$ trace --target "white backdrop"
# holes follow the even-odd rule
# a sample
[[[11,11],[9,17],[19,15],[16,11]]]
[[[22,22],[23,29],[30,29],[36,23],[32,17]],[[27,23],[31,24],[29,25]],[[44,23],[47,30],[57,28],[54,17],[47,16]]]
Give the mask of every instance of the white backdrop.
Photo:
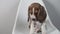
[[[17,8],[19,3],[19,0],[0,0],[0,34],[12,34],[12,29],[13,29],[13,26],[15,21],[16,13],[17,12]],[[59,23],[60,23],[60,4],[59,3],[60,3],[60,0],[43,0],[46,5],[47,8],[49,12],[50,16],[53,16],[54,15],[55,18],[54,18],[55,20],[52,19],[52,17],[51,18],[56,27],[59,29],[60,29],[60,24]],[[54,9],[56,9],[56,13],[54,13]],[[50,6],[51,3],[52,6]],[[52,8],[52,6],[55,8]],[[51,9],[50,11],[49,9]],[[50,4],[49,4],[50,3]],[[50,8],[51,7],[51,8]],[[52,9],[51,8],[52,8]],[[53,11],[53,12],[52,12]],[[55,15],[54,14],[55,14]],[[57,14],[57,15],[56,14]],[[57,16],[57,17],[56,17]],[[56,23],[56,24],[55,24]]]
[[[14,30],[13,34],[29,34],[28,23],[27,21],[28,17],[28,8],[30,4],[35,2],[39,3],[46,8],[42,0],[29,0],[31,1],[28,0],[24,1],[26,0],[21,0],[19,4],[18,11],[16,12],[18,12],[16,16],[17,18],[14,25],[14,29],[13,32]],[[52,26],[53,21],[52,23],[49,17],[48,12],[46,9],[47,15],[46,24],[47,24],[46,28],[47,26],[47,33],[50,34],[60,34],[58,30],[58,28],[57,30],[53,24]]]
[[[17,10],[18,4],[19,4],[19,0],[0,0],[0,34],[12,34],[12,31],[14,23]]]

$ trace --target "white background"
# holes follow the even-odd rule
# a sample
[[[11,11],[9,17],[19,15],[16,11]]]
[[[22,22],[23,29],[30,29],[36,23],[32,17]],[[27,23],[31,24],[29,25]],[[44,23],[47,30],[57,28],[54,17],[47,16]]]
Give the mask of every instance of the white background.
[[[0,34],[12,34],[12,31],[14,23],[17,10],[18,4],[19,4],[19,0],[0,0]],[[46,5],[46,6],[48,10],[48,12],[53,23],[59,30],[60,28],[59,29],[60,25],[60,23],[59,25],[60,21],[60,0],[43,0]],[[53,8],[52,9],[52,7],[53,7]],[[54,20],[53,21],[53,19],[54,19]]]
[[[13,27],[16,14],[19,1],[20,0],[0,0],[0,34],[12,34],[12,31]]]

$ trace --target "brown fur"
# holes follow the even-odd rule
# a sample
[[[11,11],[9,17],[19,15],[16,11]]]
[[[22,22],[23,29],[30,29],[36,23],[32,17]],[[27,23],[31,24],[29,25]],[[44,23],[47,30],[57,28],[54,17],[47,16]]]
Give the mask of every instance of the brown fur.
[[[28,22],[30,17],[29,18],[29,14],[32,14],[33,10],[32,12],[32,9],[35,8],[34,11],[35,11],[34,14],[35,15],[37,20],[41,22],[39,23],[43,23],[45,21],[47,14],[46,16],[46,12],[43,6],[42,6],[38,3],[33,3],[29,6],[28,11]]]
[[[42,6],[38,3],[32,3],[28,8],[28,22],[30,18],[30,14],[32,14],[33,13],[33,9],[34,7],[34,14],[36,18],[36,20],[40,22],[41,23],[43,23],[45,20],[47,15],[45,10],[43,6]],[[41,32],[41,30],[37,31],[40,32]],[[30,24],[29,27],[30,29]]]

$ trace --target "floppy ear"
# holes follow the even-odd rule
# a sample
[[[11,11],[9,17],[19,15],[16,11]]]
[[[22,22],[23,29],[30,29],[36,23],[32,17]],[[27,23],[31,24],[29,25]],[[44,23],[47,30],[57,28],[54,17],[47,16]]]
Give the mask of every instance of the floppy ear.
[[[45,21],[47,15],[44,7],[42,6],[41,5],[39,13],[38,18],[41,23]]]
[[[29,15],[28,13],[28,15],[28,23],[30,18]]]
[[[30,10],[30,7],[28,7],[28,23],[30,18],[29,12]]]

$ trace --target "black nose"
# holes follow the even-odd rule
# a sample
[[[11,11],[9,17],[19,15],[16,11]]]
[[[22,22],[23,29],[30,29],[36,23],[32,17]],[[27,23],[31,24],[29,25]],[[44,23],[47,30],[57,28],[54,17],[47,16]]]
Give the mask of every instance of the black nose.
[[[37,20],[33,18],[32,20],[34,21]]]

